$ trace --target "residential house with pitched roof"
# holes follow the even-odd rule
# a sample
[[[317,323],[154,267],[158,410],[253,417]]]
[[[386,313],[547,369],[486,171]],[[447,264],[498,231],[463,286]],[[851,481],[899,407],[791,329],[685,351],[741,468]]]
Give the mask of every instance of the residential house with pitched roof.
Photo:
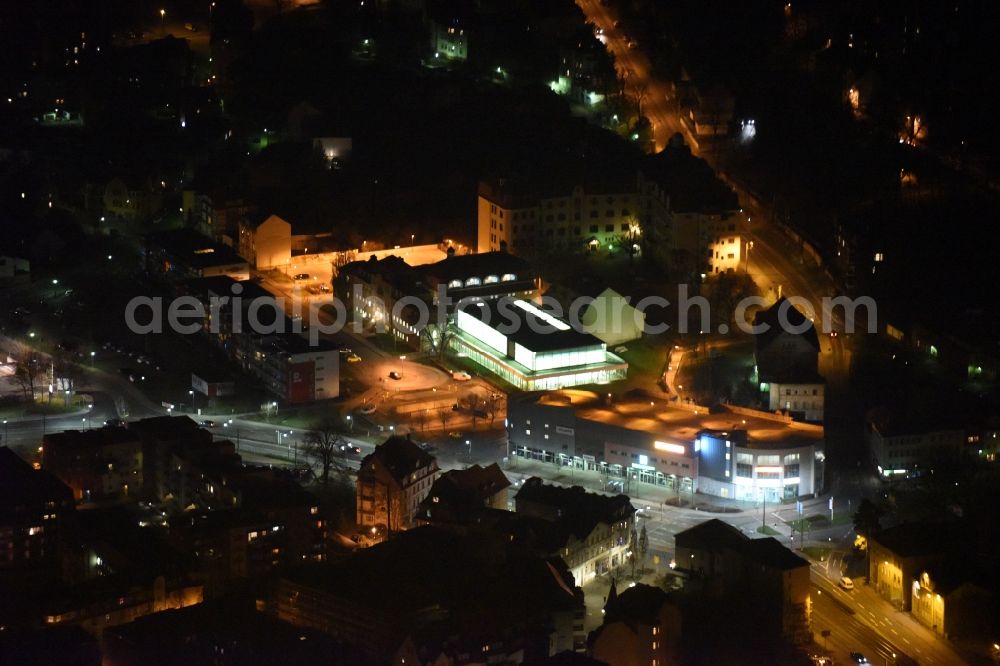
[[[362,460],[356,483],[356,520],[358,527],[376,537],[412,528],[420,504],[428,494],[439,473],[439,469],[435,458],[408,438],[392,436]]]
[[[525,481],[515,497],[516,514],[537,518],[549,522],[553,535],[558,535],[558,554],[572,571],[577,585],[583,585],[597,576],[606,574],[626,563],[629,538],[634,526],[635,509],[626,495],[609,496],[586,492],[580,485],[569,488],[546,484],[537,476]]]
[[[788,412],[794,419],[808,421],[823,421],[825,380],[818,372],[819,339],[814,324],[788,300],[781,298],[768,309],[759,311],[754,318],[754,328],[760,332],[755,335],[755,361],[761,393],[767,395],[768,410]]]

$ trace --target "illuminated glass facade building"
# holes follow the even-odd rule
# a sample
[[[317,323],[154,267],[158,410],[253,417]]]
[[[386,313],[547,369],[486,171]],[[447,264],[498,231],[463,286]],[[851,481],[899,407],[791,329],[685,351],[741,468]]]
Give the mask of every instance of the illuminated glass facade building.
[[[543,394],[516,396],[509,399],[507,424],[509,455],[604,473],[610,490],[627,491],[635,483],[655,485],[682,493],[698,492],[737,500],[773,502],[816,494],[823,488],[823,427],[774,418],[767,413],[738,413],[725,408],[714,410],[672,405],[662,401],[599,396],[594,392],[573,389]]]
[[[455,333],[448,342],[452,351],[471,360],[519,389],[530,391],[551,390],[585,384],[603,384],[626,378],[628,363],[606,350],[606,344],[592,335],[575,330],[567,323],[525,300],[504,298],[497,300],[467,304],[455,312]]]

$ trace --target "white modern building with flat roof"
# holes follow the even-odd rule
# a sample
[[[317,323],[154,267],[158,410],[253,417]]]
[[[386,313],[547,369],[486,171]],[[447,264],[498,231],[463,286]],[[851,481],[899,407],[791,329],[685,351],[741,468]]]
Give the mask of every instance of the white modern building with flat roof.
[[[455,312],[455,333],[448,342],[452,351],[471,360],[521,390],[548,390],[591,383],[604,384],[626,377],[628,365],[624,360],[607,351],[606,344],[594,336],[576,330],[567,323],[526,300],[503,298],[495,300],[470,303]]]

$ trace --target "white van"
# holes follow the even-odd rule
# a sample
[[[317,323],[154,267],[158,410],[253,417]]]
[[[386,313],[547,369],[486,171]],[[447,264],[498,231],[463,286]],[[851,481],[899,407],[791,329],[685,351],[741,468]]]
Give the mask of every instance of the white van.
[[[471,379],[471,375],[469,373],[462,371],[454,371],[452,374],[452,378],[456,381],[467,381]]]
[[[839,586],[843,589],[849,591],[854,590],[854,584],[851,578],[847,577],[842,577],[839,582]]]

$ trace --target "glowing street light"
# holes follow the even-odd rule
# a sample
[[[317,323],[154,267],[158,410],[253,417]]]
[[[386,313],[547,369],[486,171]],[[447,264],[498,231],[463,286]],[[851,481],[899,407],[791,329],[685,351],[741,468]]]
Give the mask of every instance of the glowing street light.
[[[165,20],[166,10],[162,8],[159,10],[159,14],[161,19],[161,33],[165,33]]]

